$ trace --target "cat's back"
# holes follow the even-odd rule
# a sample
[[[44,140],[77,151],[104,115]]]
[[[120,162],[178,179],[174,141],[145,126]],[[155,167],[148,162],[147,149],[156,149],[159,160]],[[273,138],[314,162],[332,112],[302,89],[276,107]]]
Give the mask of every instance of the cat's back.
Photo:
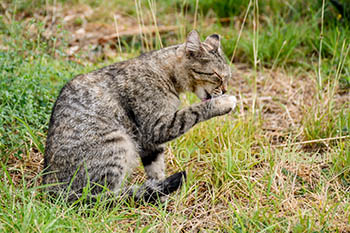
[[[125,62],[119,62],[107,67],[84,74],[79,75],[67,82],[61,90],[53,108],[51,119],[51,121],[60,118],[70,118],[68,117],[76,118],[80,115],[84,115],[85,117],[105,116],[112,114],[112,109],[118,110],[118,104],[119,100],[118,91],[121,85],[119,84],[125,78],[127,64],[126,66]],[[50,122],[50,128],[52,122]]]
[[[117,114],[122,116],[123,109],[117,95],[118,82],[115,80],[108,74],[109,70],[104,68],[89,73],[77,76],[71,80],[62,88],[53,108],[50,120],[46,148],[46,153],[48,156],[59,150],[61,154],[65,154],[64,147],[70,150],[83,147],[90,146],[89,143],[97,143],[100,136],[108,131],[116,129],[123,130],[123,125],[119,123],[125,119],[118,119]],[[118,79],[114,75],[113,78]]]

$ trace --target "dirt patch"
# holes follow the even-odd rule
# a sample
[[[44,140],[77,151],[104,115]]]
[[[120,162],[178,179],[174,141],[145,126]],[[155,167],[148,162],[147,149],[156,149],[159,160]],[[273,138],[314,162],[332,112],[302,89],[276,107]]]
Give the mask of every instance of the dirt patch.
[[[261,116],[263,130],[270,143],[275,144],[280,144],[286,142],[289,138],[293,137],[295,142],[304,140],[304,132],[303,123],[305,116],[312,113],[312,111],[316,111],[315,107],[322,109],[324,105],[324,112],[330,101],[333,101],[333,110],[336,112],[343,108],[350,107],[350,90],[340,90],[335,93],[334,97],[330,97],[325,93],[322,100],[318,95],[316,80],[315,76],[309,73],[291,74],[281,70],[263,70],[259,72],[255,72],[250,68],[244,64],[234,64],[235,68],[231,85],[235,94],[239,96],[240,102],[240,114],[242,115],[251,113],[252,111]]]

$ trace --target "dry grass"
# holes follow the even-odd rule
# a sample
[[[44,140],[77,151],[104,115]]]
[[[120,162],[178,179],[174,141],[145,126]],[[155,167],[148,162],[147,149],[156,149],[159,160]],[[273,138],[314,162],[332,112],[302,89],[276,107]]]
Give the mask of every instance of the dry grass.
[[[252,106],[254,101],[257,113],[261,114],[261,118],[264,119],[262,128],[270,139],[271,142],[285,142],[288,137],[288,133],[292,132],[295,135],[302,135],[302,120],[306,109],[313,105],[312,101],[317,101],[313,98],[316,94],[316,89],[314,83],[314,78],[308,74],[289,74],[283,71],[275,71],[265,70],[256,74],[250,70],[240,70],[239,65],[233,79],[232,84],[236,93],[239,93],[243,106]],[[253,85],[248,83],[254,75],[258,76],[256,80],[257,90],[256,96],[254,96],[253,89]],[[242,115],[246,114],[243,107]]]
[[[328,95],[330,90],[326,87],[321,90],[317,88],[317,78],[314,72],[292,69],[287,71],[279,68],[254,70],[244,64],[234,64],[234,77],[231,83],[231,94],[238,96],[239,102],[236,113],[200,124],[184,136],[169,144],[167,152],[167,169],[169,174],[185,169],[188,174],[188,181],[183,189],[170,197],[169,201],[159,206],[146,205],[137,207],[126,204],[110,211],[97,209],[93,210],[81,209],[76,211],[69,207],[46,202],[45,196],[40,198],[24,197],[24,191],[40,185],[40,177],[43,165],[43,156],[31,139],[25,142],[26,153],[19,157],[15,150],[8,154],[2,170],[10,175],[1,176],[1,182],[11,188],[0,190],[3,196],[10,192],[13,198],[4,199],[0,204],[5,209],[0,212],[0,230],[7,223],[24,222],[23,218],[14,215],[11,210],[23,211],[38,217],[34,218],[32,231],[42,231],[45,222],[52,222],[52,227],[60,221],[58,227],[71,224],[78,231],[134,231],[142,229],[146,231],[173,232],[223,231],[232,232],[298,232],[327,231],[350,232],[349,177],[349,134],[339,135],[332,128],[336,127],[341,111],[350,109],[350,90],[336,89],[335,95]],[[66,55],[75,62],[91,65],[91,61],[107,58],[119,60],[134,56],[134,51],[124,49],[121,54],[116,35],[116,24],[107,14],[103,7],[93,8],[85,4],[66,6],[57,4],[46,8],[46,14],[38,13],[29,18],[21,17],[28,30],[27,37],[32,39],[41,30],[42,36],[47,40],[57,37],[56,47],[63,43],[62,37],[67,40]],[[136,17],[121,13],[123,9],[114,8],[112,13],[118,19],[118,35],[123,35],[122,39],[126,41],[139,39],[139,25]],[[155,27],[151,15],[144,17],[143,35],[146,39],[154,37],[162,25]],[[171,42],[177,41],[177,36],[172,35],[174,30],[179,33],[184,28],[163,23],[166,28],[164,37],[169,37]],[[140,183],[145,179],[143,170],[140,166],[134,173],[131,182]],[[192,95],[187,95],[182,98],[185,105],[195,101]],[[29,23],[33,18],[44,23],[43,29],[37,24]],[[39,212],[25,209],[27,205],[35,205]],[[61,23],[68,33],[62,34],[57,28]],[[79,212],[89,212],[91,216],[82,217]],[[37,213],[51,213],[47,219]],[[85,56],[75,56],[78,51]],[[4,18],[10,23],[11,17]],[[32,191],[37,195],[42,191]],[[45,136],[38,132],[41,139]],[[4,51],[10,50],[4,46]]]

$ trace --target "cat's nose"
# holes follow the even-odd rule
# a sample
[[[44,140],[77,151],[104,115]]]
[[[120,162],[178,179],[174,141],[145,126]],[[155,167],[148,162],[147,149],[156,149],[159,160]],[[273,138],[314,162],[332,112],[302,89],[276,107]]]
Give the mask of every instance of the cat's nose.
[[[227,91],[227,85],[225,84],[223,84],[221,88],[223,94],[225,94]]]

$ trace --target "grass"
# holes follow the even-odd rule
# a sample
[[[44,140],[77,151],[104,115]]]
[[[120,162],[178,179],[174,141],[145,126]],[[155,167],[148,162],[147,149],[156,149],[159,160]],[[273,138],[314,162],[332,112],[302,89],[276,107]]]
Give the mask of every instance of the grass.
[[[82,0],[72,1],[17,1],[0,3],[0,145],[0,232],[130,232],[182,232],[193,231],[218,232],[350,232],[350,144],[349,39],[349,24],[327,0],[322,18],[322,1],[219,1],[199,1],[196,12],[196,1],[136,1],[138,8],[124,0],[115,2]],[[41,184],[44,145],[51,108],[60,89],[67,81],[75,76],[117,61],[127,59],[147,50],[182,42],[186,34],[195,24],[203,37],[215,31],[223,36],[223,46],[229,60],[235,51],[233,59],[234,75],[229,92],[240,99],[236,112],[198,125],[185,135],[170,143],[167,148],[167,174],[186,169],[188,179],[184,187],[166,202],[156,206],[149,204],[138,206],[134,203],[123,203],[106,211],[102,202],[92,206],[67,204],[62,200],[50,201]],[[106,33],[114,33],[115,26],[123,33],[133,27],[164,26],[174,25],[178,27],[167,32],[143,33],[141,40],[139,33],[104,42],[100,37]],[[96,39],[73,40],[72,35],[82,27],[101,36]],[[184,106],[199,101],[192,93],[181,96]],[[140,165],[132,178],[132,182],[142,182],[145,173]],[[321,22],[324,23],[322,49],[320,48]],[[117,25],[111,12],[119,15]],[[74,46],[80,47],[75,53]],[[242,35],[237,38],[242,27]],[[107,31],[109,25],[113,30]]]

